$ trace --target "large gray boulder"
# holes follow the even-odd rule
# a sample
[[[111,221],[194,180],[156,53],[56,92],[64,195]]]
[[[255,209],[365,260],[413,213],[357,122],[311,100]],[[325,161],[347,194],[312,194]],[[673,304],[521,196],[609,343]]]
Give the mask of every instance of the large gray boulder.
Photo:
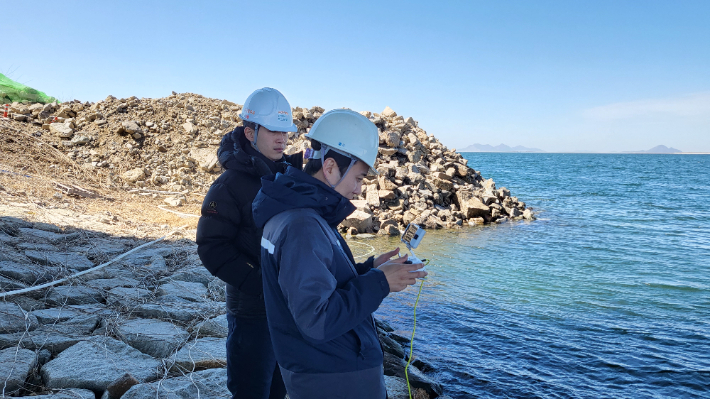
[[[124,131],[130,134],[139,133],[141,132],[141,129],[137,121],[123,121],[122,123],[122,127]]]
[[[68,123],[52,123],[49,125],[51,133],[56,135],[61,138],[71,138],[73,134],[74,130],[73,130]]]
[[[440,384],[426,376],[418,369],[414,366],[411,363],[407,371],[411,388],[419,388],[424,389],[431,397],[436,397],[442,394],[443,390]],[[390,353],[384,353],[384,361],[385,375],[398,377],[403,379],[406,378],[405,371],[406,363],[405,359],[401,359]]]
[[[48,251],[52,251],[56,252],[59,251],[59,248],[55,246],[50,244],[40,243],[24,242],[16,246],[18,249],[25,250]]]
[[[0,220],[0,243],[10,245],[16,245],[20,243],[21,242],[20,238],[12,236],[8,234],[2,230],[3,226],[4,226]]]
[[[54,330],[54,326],[43,326],[35,330],[28,332],[20,332],[9,334],[0,334],[0,348],[16,347],[18,344],[25,349],[33,350],[47,349],[52,355],[56,355],[62,352],[68,348],[88,338],[83,335],[74,335],[58,332]]]
[[[47,298],[48,302],[55,305],[80,305],[100,303],[103,299],[103,296],[100,290],[84,286],[54,286],[51,290]]]
[[[41,368],[41,372],[44,383],[49,388],[83,388],[98,392],[105,390],[109,384],[128,372],[141,382],[149,382],[158,378],[162,373],[161,362],[115,339],[101,336],[103,337],[93,337],[86,341],[81,342],[67,349]]]
[[[388,399],[409,399],[409,392],[406,380],[398,377],[385,375],[385,384],[387,391]]]
[[[85,276],[86,277],[98,279],[127,278],[134,279],[137,277],[141,277],[139,273],[135,273],[139,270],[132,264],[120,261],[116,262],[96,271],[92,272]]]
[[[23,263],[23,264],[32,262],[31,260],[23,254],[11,248],[5,247],[0,252],[0,261],[9,261],[19,263]]]
[[[58,244],[67,241],[72,240],[79,237],[79,233],[64,234],[56,232],[48,231],[43,229],[29,228],[19,228],[19,230],[22,234],[23,237],[42,242],[48,242],[52,244]]]
[[[157,303],[152,303],[138,304],[131,309],[132,314],[138,317],[147,318],[176,320],[179,321],[188,322],[206,317],[217,315],[224,312],[224,303],[210,301],[200,302],[194,302],[175,297],[167,297]]]
[[[11,291],[23,289],[27,288],[27,285],[14,279],[7,278],[0,275],[0,292],[5,291]]]
[[[121,340],[142,352],[157,358],[167,358],[177,350],[189,338],[189,334],[186,330],[171,323],[159,320],[145,319],[136,319],[125,322],[118,326],[116,331]]]
[[[528,209],[525,209],[523,212],[522,216],[527,220],[535,220],[536,218],[532,210]]]
[[[57,268],[36,265],[25,263],[20,263],[9,261],[0,261],[0,275],[10,279],[14,279],[27,284],[39,284],[51,281],[58,272]]]
[[[2,397],[17,391],[22,388],[26,379],[31,371],[35,366],[37,359],[36,353],[27,349],[7,348],[9,349],[0,350],[0,392],[2,392]]]
[[[457,201],[465,219],[477,217],[481,217],[488,222],[491,220],[491,212],[490,207],[485,204],[477,197],[468,191],[459,190],[456,194]]]
[[[162,256],[157,254],[151,257],[150,262],[146,267],[146,269],[153,273],[168,273],[169,270],[165,258]]]
[[[32,311],[31,314],[34,315],[41,324],[52,324],[61,322],[69,320],[82,314],[79,311],[64,307],[59,307],[57,308],[41,309]]]
[[[106,239],[94,238],[89,245],[82,245],[73,247],[75,251],[90,254],[96,256],[96,255],[113,256],[129,251],[131,248],[119,240],[113,239]]]
[[[51,325],[51,330],[60,333],[71,335],[90,335],[98,325],[101,319],[100,317],[96,315],[81,314],[77,316],[65,321]],[[48,325],[44,328],[50,327]]]
[[[204,171],[210,171],[219,165],[218,156],[212,148],[194,148],[189,153],[190,157],[196,160],[200,168]]]
[[[137,280],[132,278],[124,277],[116,277],[118,278],[95,279],[86,282],[86,285],[93,288],[104,290],[110,290],[114,288],[121,287],[138,287],[141,283]]]
[[[10,302],[0,302],[0,333],[11,333],[29,331],[34,330],[39,324],[36,316],[26,312],[18,305]]]
[[[128,306],[141,302],[144,302],[151,297],[150,291],[140,288],[116,287],[107,292],[107,303],[111,305]]]
[[[208,293],[207,289],[204,284],[181,281],[171,281],[173,282],[166,283],[160,286],[157,291],[159,296],[173,296],[185,299],[191,301],[204,301]]]
[[[105,318],[115,317],[115,312],[104,305],[99,303],[90,304],[72,305],[68,306],[68,308],[74,310],[84,313],[82,314],[93,315]]]
[[[51,394],[44,395],[32,396],[32,399],[95,399],[95,394],[93,391],[85,389],[64,389]]]
[[[124,262],[136,266],[145,266],[150,264],[152,258],[157,255],[159,256],[166,257],[170,255],[174,252],[174,249],[169,247],[147,247],[129,255],[121,260]]]
[[[227,387],[227,378],[226,369],[211,369],[192,373],[179,377],[161,380],[161,381],[148,384],[140,384],[133,387],[122,396],[121,399],[193,399],[197,398],[206,399],[210,399],[231,398],[232,396]]]
[[[38,263],[45,265],[58,266],[62,266],[70,269],[74,269],[80,271],[86,270],[93,267],[94,265],[86,256],[73,252],[55,252],[31,250],[26,250],[25,255],[30,259]]]
[[[136,168],[127,171],[122,174],[121,177],[124,181],[131,183],[134,183],[141,180],[145,179],[146,176],[144,171],[143,168]]]
[[[190,372],[198,369],[221,368],[226,367],[226,338],[202,338],[186,343],[177,353],[173,359],[173,368],[183,371]]]
[[[180,270],[161,280],[161,282],[181,281],[188,282],[196,283],[200,283],[206,286],[211,282],[214,278],[205,267],[200,266],[198,267],[191,267]]]
[[[196,325],[196,326],[192,328],[192,332],[199,337],[209,337],[226,338],[229,331],[228,326],[227,315],[223,314],[214,318],[209,319]]]
[[[348,228],[352,227],[356,229],[359,233],[363,233],[372,230],[373,223],[372,216],[368,213],[361,211],[356,210],[341,223],[342,227]]]

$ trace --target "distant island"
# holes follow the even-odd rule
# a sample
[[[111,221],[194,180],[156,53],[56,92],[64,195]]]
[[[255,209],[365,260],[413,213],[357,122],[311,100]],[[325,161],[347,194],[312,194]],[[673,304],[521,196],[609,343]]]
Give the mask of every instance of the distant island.
[[[633,153],[654,154],[671,154],[682,153],[683,151],[670,147],[667,147],[663,145],[659,145],[657,146],[645,151],[625,151],[625,153]]]
[[[546,151],[536,148],[529,148],[522,146],[518,146],[512,147],[502,144],[496,146],[492,146],[487,144],[482,144],[476,143],[470,146],[457,150],[460,152],[507,152],[530,153],[542,153]]]
[[[503,144],[495,146],[476,143],[474,144],[458,150],[458,152],[483,152],[506,153],[546,153],[546,151],[536,148],[531,148],[520,146],[511,147],[507,145]],[[572,151],[569,153],[606,153],[629,154],[684,154],[683,151],[672,147],[668,147],[664,145],[659,145],[648,150],[634,151],[608,152],[582,151]]]

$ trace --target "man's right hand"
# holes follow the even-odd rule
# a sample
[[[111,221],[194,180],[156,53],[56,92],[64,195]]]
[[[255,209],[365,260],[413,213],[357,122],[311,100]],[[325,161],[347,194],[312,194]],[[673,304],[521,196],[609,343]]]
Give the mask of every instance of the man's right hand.
[[[424,267],[423,263],[409,264],[404,264],[407,260],[408,256],[406,255],[401,257],[384,263],[377,268],[385,273],[386,278],[390,288],[390,292],[398,292],[404,290],[409,285],[414,285],[416,282],[416,278],[422,278],[429,274],[425,271],[415,271]]]

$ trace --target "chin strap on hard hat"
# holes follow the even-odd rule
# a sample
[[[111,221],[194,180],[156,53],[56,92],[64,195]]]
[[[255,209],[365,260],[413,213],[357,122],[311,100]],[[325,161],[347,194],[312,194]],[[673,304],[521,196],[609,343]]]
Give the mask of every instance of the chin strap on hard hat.
[[[254,123],[255,126],[253,130],[254,130],[254,138],[252,142],[251,141],[252,146],[257,152],[261,153],[257,145],[257,137],[260,126],[258,123]]]
[[[325,163],[325,159],[327,152],[331,150],[342,155],[352,159],[346,171],[342,175],[338,182],[334,185],[329,182],[324,172],[324,177],[327,183],[334,189],[337,185],[341,183],[347,174],[357,161],[357,159],[346,153],[330,147],[324,144],[321,145],[321,150],[313,152],[312,157],[316,157],[320,155],[322,165],[323,167]]]

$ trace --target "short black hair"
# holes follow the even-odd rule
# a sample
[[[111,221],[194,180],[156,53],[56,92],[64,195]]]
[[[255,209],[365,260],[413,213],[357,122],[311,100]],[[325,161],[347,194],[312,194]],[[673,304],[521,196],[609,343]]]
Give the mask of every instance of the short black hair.
[[[335,151],[329,151],[326,155],[327,158],[332,158],[336,163],[341,175],[345,174],[351,163],[352,159]],[[317,159],[310,159],[306,164],[303,171],[311,176],[313,176],[323,168],[321,157]],[[316,151],[321,150],[321,143],[315,140],[311,140],[311,148]]]
[[[256,124],[255,122],[247,121],[243,121],[243,127],[246,128],[248,127],[252,129],[252,130],[256,130]]]

